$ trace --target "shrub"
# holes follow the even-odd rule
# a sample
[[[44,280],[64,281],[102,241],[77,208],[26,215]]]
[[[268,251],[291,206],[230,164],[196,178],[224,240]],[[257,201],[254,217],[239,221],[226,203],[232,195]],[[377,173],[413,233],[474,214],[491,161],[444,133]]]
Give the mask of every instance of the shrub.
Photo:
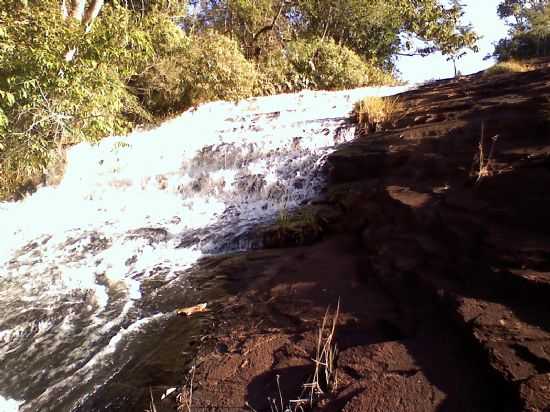
[[[186,108],[185,89],[185,84],[182,73],[185,68],[182,68],[180,58],[173,56],[163,58],[148,67],[141,73],[133,78],[130,83],[133,93],[137,95],[143,107],[157,117],[162,117],[177,112]]]
[[[283,50],[276,50],[269,54],[262,57],[257,63],[257,68],[258,74],[255,94],[264,95],[268,95],[286,92],[290,92],[300,89],[292,82],[294,72],[293,67],[285,55]]]
[[[288,58],[293,67],[295,75],[292,83],[298,86],[331,90],[352,88],[369,85],[385,83],[389,80],[394,81],[393,76],[387,74],[370,63],[366,62],[356,53],[347,47],[338,45],[333,39],[322,40],[317,38],[312,40],[300,40],[290,43],[288,49]]]
[[[237,42],[211,30],[202,34],[190,37],[189,47],[185,53],[180,59],[182,69],[181,74],[183,83],[185,104],[189,106],[196,105],[204,102],[218,100],[237,100],[253,95],[258,75],[254,65],[245,58]]]
[[[505,73],[515,73],[524,72],[532,70],[531,66],[525,63],[514,60],[507,61],[498,63],[486,70],[485,69],[484,76],[490,76]]]
[[[237,42],[219,33],[209,31],[201,34],[185,36],[181,33],[182,37],[177,46],[167,52],[130,81],[131,87],[147,110],[158,116],[162,116],[182,110],[205,102],[219,100],[237,100],[251,96],[257,91],[259,77],[254,64],[246,60]]]
[[[397,97],[366,97],[355,104],[354,113],[356,121],[362,130],[368,132],[372,132],[376,131],[378,127],[392,122],[395,118],[396,113],[402,109],[401,105]]]
[[[57,148],[83,141],[97,141],[106,135],[124,133],[132,127],[135,121],[150,121],[150,116],[139,104],[137,99],[126,87],[127,80],[156,57],[155,41],[177,32],[128,10],[114,5],[105,6],[92,31],[87,32],[75,21],[62,19],[57,1],[33,2],[33,6],[24,6],[13,0],[0,0],[0,96],[0,198],[8,198],[19,192],[21,187],[38,183]],[[69,50],[77,51],[73,59],[64,58]]]

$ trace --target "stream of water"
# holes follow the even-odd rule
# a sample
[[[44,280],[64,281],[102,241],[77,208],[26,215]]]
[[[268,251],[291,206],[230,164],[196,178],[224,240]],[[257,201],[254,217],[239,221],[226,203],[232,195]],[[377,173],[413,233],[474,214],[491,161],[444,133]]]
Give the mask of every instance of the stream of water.
[[[261,247],[261,242],[254,235],[254,226],[275,219],[282,208],[291,210],[317,197],[324,183],[323,161],[334,145],[351,140],[356,130],[349,117],[354,102],[367,95],[388,95],[405,91],[405,87],[391,88],[369,88],[338,92],[310,92],[249,99],[238,103],[218,102],[202,105],[152,130],[134,132],[130,136],[106,138],[98,145],[81,144],[69,149],[65,174],[60,184],[54,187],[43,187],[19,202],[0,204],[0,412],[91,410],[89,401],[140,353],[135,348],[174,320],[174,306],[152,304],[166,286],[179,291],[186,290],[186,272],[202,256]]]

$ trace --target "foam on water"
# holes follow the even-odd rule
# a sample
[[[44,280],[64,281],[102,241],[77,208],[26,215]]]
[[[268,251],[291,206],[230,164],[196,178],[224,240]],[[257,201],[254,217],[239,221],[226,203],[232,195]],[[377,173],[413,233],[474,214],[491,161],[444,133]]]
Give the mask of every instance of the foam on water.
[[[317,196],[324,180],[321,168],[324,159],[334,145],[354,138],[354,128],[349,119],[353,103],[364,96],[396,94],[407,88],[370,88],[339,92],[306,92],[245,100],[238,103],[214,102],[189,111],[155,129],[138,131],[126,137],[109,137],[96,145],[80,144],[69,150],[65,176],[57,187],[41,187],[33,195],[14,203],[0,203],[0,383],[0,411],[17,410],[18,403],[7,398],[26,399],[20,410],[47,410],[63,400],[59,393],[87,385],[97,388],[106,383],[113,372],[123,367],[103,361],[120,351],[122,337],[141,333],[149,322],[158,322],[171,316],[141,306],[143,281],[153,278],[163,282],[178,279],[203,255],[260,245],[249,236],[255,224],[273,219],[282,208],[291,209]],[[32,383],[40,382],[44,389],[38,394]]]
[[[18,412],[20,404],[24,403],[23,402],[17,401],[11,399],[7,399],[0,396],[0,410],[3,412]]]

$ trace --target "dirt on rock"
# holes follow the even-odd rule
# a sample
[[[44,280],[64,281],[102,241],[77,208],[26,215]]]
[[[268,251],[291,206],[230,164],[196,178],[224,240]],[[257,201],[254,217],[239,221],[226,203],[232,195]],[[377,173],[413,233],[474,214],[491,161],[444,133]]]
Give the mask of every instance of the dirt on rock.
[[[312,245],[250,252],[202,262],[219,267],[227,285],[227,298],[214,303],[217,321],[196,358],[193,379],[192,410],[233,411],[284,411],[295,400],[310,398],[308,386],[314,375],[319,329],[328,308],[341,307],[333,342],[338,346],[330,385],[320,382],[323,393],[313,405],[303,404],[303,410],[389,412],[434,411],[550,411],[550,70],[545,67],[530,72],[486,77],[480,74],[430,84],[399,96],[403,111],[398,115],[393,128],[363,136],[341,147],[328,158],[329,185],[325,202],[316,205],[315,222],[324,229]],[[480,178],[480,149],[488,167]]]

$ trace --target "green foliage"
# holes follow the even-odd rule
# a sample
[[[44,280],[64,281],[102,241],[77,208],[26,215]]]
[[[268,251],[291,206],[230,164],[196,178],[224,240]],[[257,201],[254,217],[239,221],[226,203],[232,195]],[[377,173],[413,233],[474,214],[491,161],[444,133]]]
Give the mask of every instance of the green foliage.
[[[256,89],[256,94],[265,95],[294,91],[299,89],[296,83],[296,73],[283,50],[276,50],[268,56],[263,56],[257,63],[257,69],[258,73]]]
[[[136,121],[148,121],[150,117],[126,86],[127,80],[166,50],[156,48],[156,43],[165,48],[181,35],[173,25],[158,24],[164,17],[151,15],[145,17],[115,5],[105,7],[101,17],[89,33],[75,21],[63,19],[56,1],[37,2],[31,6],[24,6],[15,0],[0,0],[0,51],[0,198],[6,198],[31,181],[38,182],[57,148],[83,141],[96,141],[107,135],[127,132]],[[74,53],[73,59],[66,57],[68,52]]]
[[[197,6],[195,15],[187,20],[186,24],[192,32],[196,30],[200,31],[214,29],[237,40],[241,46],[247,58],[256,58],[269,54],[273,51],[279,49],[285,38],[290,38],[293,33],[288,13],[291,2],[280,0],[202,0],[194,2],[201,4]]]
[[[158,59],[141,73],[132,79],[131,86],[147,110],[158,116],[164,116],[204,102],[216,100],[237,100],[253,95],[258,76],[254,65],[245,58],[237,42],[212,30],[198,35],[183,36],[176,52],[172,51],[164,57]]]
[[[147,111],[158,117],[164,117],[168,115],[182,110],[186,108],[185,89],[185,85],[182,72],[188,68],[182,67],[180,58],[176,56],[166,56],[156,61],[145,69],[144,71],[133,77],[130,83],[131,90],[138,96],[141,103]]]
[[[406,33],[432,43],[425,52],[436,50],[455,56],[463,47],[472,47],[477,37],[468,28],[460,27],[461,8],[458,4],[445,8],[436,0],[238,0],[146,0],[140,3],[111,1],[106,3],[92,25],[81,24],[77,19],[63,17],[59,0],[0,0],[0,199],[8,197],[29,181],[38,182],[57,149],[83,141],[95,142],[107,135],[125,133],[135,125],[211,100],[235,100],[255,94],[268,94],[305,88],[338,89],[367,85],[393,83],[393,55],[410,48],[402,35]],[[195,10],[187,17],[187,10]]]
[[[445,7],[436,0],[420,0],[416,1],[404,0],[298,0],[299,14],[305,17],[299,20],[300,30],[307,35],[328,36],[336,40],[339,44],[347,46],[368,60],[377,61],[381,67],[391,67],[393,63],[392,58],[396,53],[407,54],[428,54],[439,50],[444,54],[454,53],[457,48],[474,48],[478,37],[469,26],[459,26],[462,15],[462,6],[455,2],[451,7]],[[413,48],[411,37],[425,41],[427,46],[417,49]]]
[[[301,209],[291,212],[285,209],[281,210],[275,222],[264,230],[264,241],[267,247],[286,247],[292,245],[302,245],[310,243],[321,237],[324,231],[323,221],[319,218],[316,208],[311,207],[305,207]]]
[[[550,0],[503,0],[498,7],[498,14],[503,19],[507,19],[510,28],[508,37],[500,40],[496,45],[493,54],[499,62],[514,59],[525,59],[550,55]]]
[[[393,66],[393,58],[397,52],[426,54],[435,51],[441,51],[445,54],[456,53],[459,48],[474,48],[478,37],[469,26],[461,26],[462,6],[456,1],[449,7],[444,7],[439,0],[297,0],[293,1],[277,0],[201,0],[195,16],[186,23],[193,28],[213,27],[238,39],[249,57],[257,58],[263,54],[269,54],[274,50],[282,48],[290,41],[311,38],[331,38],[339,44],[352,50],[370,62],[375,62],[380,67],[389,68]],[[427,42],[426,47],[416,50],[412,50],[411,36]]]
[[[288,49],[288,58],[295,72],[294,85],[298,87],[309,87],[329,90],[351,88],[374,84],[379,84],[385,80],[381,74],[381,70],[375,68],[375,66],[366,62],[357,54],[347,47],[338,45],[333,39],[324,40],[316,38],[312,40],[300,40],[290,43]]]
[[[191,37],[187,54],[181,61],[187,63],[182,74],[185,92],[185,103],[190,106],[213,100],[236,100],[253,95],[257,74],[254,64],[245,58],[239,46],[238,42],[213,31],[208,31],[199,35]]]
[[[299,21],[299,31],[307,36],[330,37],[340,44],[347,46],[367,59],[375,59],[381,61],[389,61],[391,56],[399,47],[399,32],[401,23],[391,2],[380,0],[369,1],[363,0],[321,0],[317,1],[301,0],[298,2],[299,13],[306,18]]]
[[[532,33],[528,32],[526,33],[518,33],[508,38],[500,39],[495,46],[495,49],[493,55],[499,62],[503,62],[511,60],[523,60],[532,58],[550,56],[550,37],[544,37],[542,38],[535,36]]]

